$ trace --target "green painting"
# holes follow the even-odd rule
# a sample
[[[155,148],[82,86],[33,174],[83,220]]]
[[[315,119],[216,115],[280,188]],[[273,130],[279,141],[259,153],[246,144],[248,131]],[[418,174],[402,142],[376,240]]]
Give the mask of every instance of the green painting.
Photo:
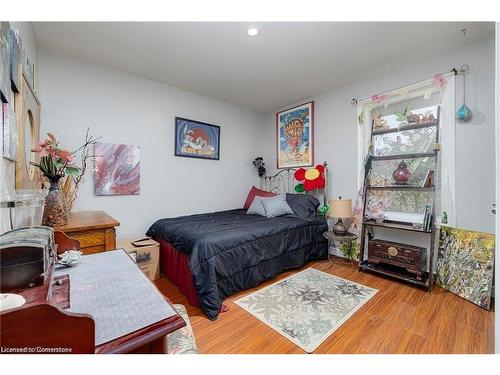
[[[437,276],[436,283],[442,287],[484,308],[489,310],[490,306],[492,287],[494,268],[494,257],[495,239],[494,235],[486,233],[452,228],[448,227],[441,227],[437,268]]]

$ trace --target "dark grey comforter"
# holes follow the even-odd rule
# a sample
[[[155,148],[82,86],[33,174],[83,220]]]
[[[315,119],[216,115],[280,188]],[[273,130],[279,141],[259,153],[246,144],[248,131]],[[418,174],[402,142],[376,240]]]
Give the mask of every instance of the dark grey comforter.
[[[224,299],[238,291],[256,286],[263,281],[273,277],[288,268],[299,267],[311,260],[323,258],[327,255],[327,243],[321,234],[329,229],[323,216],[319,216],[309,222],[294,215],[270,218],[254,215],[246,215],[246,210],[239,209],[234,210],[157,220],[147,231],[148,236],[170,242],[177,250],[190,255],[189,263],[201,307],[210,319],[216,320]]]

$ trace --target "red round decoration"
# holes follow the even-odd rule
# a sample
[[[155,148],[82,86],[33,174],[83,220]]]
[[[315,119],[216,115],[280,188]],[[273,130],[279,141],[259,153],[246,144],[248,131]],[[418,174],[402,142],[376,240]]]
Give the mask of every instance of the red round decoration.
[[[306,169],[302,168],[298,169],[294,174],[295,179],[299,181],[304,181],[303,187],[305,191],[310,191],[316,189],[320,189],[325,187],[325,179],[323,175],[325,169],[323,165],[318,165],[313,168],[319,172],[319,175],[313,174],[319,176],[311,179],[311,174],[310,174],[308,179],[307,177],[308,175]]]
[[[305,179],[305,175],[306,171],[304,168],[299,168],[296,172],[295,170],[294,176],[297,181],[301,181]]]

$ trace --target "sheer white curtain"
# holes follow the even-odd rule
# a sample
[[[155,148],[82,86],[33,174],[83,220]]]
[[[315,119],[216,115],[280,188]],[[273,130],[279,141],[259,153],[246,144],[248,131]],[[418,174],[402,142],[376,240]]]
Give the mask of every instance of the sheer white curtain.
[[[355,210],[356,219],[353,230],[358,229],[361,218],[362,202],[362,191],[364,180],[364,164],[370,145],[371,132],[374,113],[381,112],[390,112],[392,108],[400,107],[406,105],[412,108],[417,106],[440,105],[440,121],[439,136],[440,150],[438,163],[439,173],[438,187],[440,191],[437,201],[436,213],[438,214],[438,220],[441,220],[440,213],[446,212],[448,225],[455,226],[456,221],[455,212],[455,88],[455,77],[453,73],[443,75],[439,74],[430,79],[385,93],[374,95],[370,98],[358,101],[357,109],[358,143],[358,165],[359,187],[358,200]]]

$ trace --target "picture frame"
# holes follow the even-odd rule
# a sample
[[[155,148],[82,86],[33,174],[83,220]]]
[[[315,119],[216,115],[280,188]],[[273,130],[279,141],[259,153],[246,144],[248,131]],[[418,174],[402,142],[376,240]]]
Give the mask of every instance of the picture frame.
[[[17,124],[17,118],[12,105],[6,101],[0,100],[0,109],[2,113],[0,126],[2,126],[2,139],[3,147],[2,156],[6,159],[14,162],[18,162],[18,137],[19,139]]]
[[[445,289],[485,309],[490,311],[493,286],[494,272],[495,235],[488,233],[455,228],[441,225],[436,270],[436,284]]]
[[[175,156],[182,157],[194,158],[212,160],[220,160],[220,126],[215,125],[199,121],[179,117],[175,117]]]
[[[94,146],[94,187],[96,196],[127,195],[140,195],[140,146],[136,145],[97,142]]]
[[[310,101],[287,109],[276,113],[276,145],[277,169],[287,168],[314,166],[314,101]]]
[[[430,169],[429,169],[427,173],[425,178],[422,183],[422,188],[430,188],[434,186],[434,170]]]

